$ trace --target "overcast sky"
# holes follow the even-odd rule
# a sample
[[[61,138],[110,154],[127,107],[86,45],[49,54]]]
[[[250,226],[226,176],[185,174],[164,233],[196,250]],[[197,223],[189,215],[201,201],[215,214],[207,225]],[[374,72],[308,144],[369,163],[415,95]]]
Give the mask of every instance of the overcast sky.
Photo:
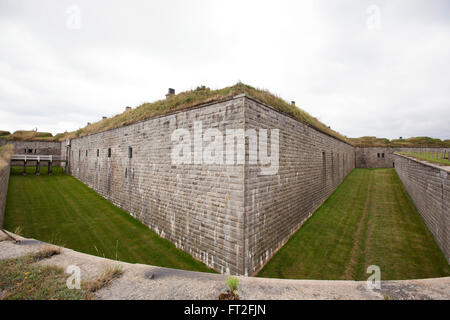
[[[225,87],[240,81],[259,88],[265,88],[288,101],[295,100],[297,105],[344,135],[351,137],[367,135],[392,138],[426,135],[450,140],[450,1],[401,0],[381,1],[268,1],[212,1],[48,1],[0,0],[0,130],[34,129],[55,133],[75,130],[99,119],[122,112],[127,107],[162,99],[170,86],[178,92],[204,85],[213,88]]]

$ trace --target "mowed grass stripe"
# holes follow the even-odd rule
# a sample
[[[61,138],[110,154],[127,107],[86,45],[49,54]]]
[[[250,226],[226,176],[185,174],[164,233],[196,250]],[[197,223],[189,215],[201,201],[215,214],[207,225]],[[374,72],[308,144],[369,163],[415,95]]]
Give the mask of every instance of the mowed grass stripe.
[[[411,279],[450,276],[450,267],[402,184],[394,169],[354,169],[337,189],[274,257],[265,266],[258,276],[265,277],[308,279],[336,279],[365,280],[370,276],[366,272],[368,265],[379,265],[382,279]]]
[[[350,258],[351,251],[353,244],[353,236],[357,230],[357,221],[361,219],[367,193],[367,184],[360,178],[361,172],[354,172],[354,174],[347,177],[345,187],[336,189],[332,196],[328,198],[318,211],[304,224],[298,232],[294,234],[288,242],[272,259],[259,274],[261,276],[285,278],[340,279]],[[349,193],[348,185],[353,185],[353,192]],[[329,236],[333,235],[332,242]],[[345,198],[345,202],[340,200]]]
[[[13,231],[20,226],[24,236],[62,245],[78,251],[133,263],[140,263],[196,271],[215,272],[186,253],[178,249],[170,242],[160,237],[154,232],[121,209],[117,207],[71,176],[62,174],[55,168],[56,173],[52,176],[47,176],[45,170],[41,170],[41,176],[34,176],[34,168],[28,168],[28,176],[22,176],[22,168],[13,168],[10,180],[6,208],[4,226],[7,230]]]
[[[359,278],[359,271],[363,268],[359,267],[364,263],[364,255],[366,240],[365,234],[367,233],[368,223],[372,209],[373,198],[372,200],[373,193],[371,189],[373,188],[373,175],[369,175],[369,180],[367,184],[362,183],[363,187],[365,185],[366,190],[365,195],[366,200],[365,201],[361,216],[359,220],[358,225],[356,232],[352,236],[353,241],[353,245],[351,251],[349,263],[346,266],[346,268],[341,278],[345,279],[348,278]]]

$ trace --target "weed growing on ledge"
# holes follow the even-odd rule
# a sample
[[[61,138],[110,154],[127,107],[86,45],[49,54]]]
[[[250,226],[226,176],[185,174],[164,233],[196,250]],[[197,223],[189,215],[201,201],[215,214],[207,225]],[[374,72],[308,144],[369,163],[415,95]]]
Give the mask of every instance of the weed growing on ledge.
[[[123,273],[123,267],[117,264],[112,266],[107,266],[99,277],[85,284],[84,286],[87,291],[93,293],[105,287],[111,282],[115,279],[120,277]]]
[[[229,289],[228,291],[227,289],[227,293],[221,293],[219,296],[219,300],[239,300],[240,298],[238,292],[239,281],[238,277],[229,277],[226,279],[226,283]]]
[[[35,262],[52,257],[52,256],[60,254],[61,252],[60,248],[56,247],[48,246],[43,249],[39,251],[36,253],[32,254],[32,260]]]

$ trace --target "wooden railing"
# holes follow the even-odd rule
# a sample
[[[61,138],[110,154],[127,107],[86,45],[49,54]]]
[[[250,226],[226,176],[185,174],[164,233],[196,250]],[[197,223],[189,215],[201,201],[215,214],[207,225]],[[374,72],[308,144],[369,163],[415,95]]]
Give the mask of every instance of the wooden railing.
[[[13,154],[11,158],[11,161],[38,161],[36,162],[45,161],[49,161],[51,162],[56,161],[61,162],[65,162],[66,160],[60,156],[54,155],[37,155],[17,154]]]

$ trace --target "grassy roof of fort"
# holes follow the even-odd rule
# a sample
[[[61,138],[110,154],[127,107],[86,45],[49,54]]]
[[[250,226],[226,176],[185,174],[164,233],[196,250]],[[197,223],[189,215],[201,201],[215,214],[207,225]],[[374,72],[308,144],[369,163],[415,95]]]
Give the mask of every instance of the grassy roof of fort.
[[[29,141],[33,140],[54,141],[58,141],[58,137],[52,135],[52,133],[46,132],[39,132],[31,130],[18,130],[11,134],[10,132],[0,130],[0,138],[6,139],[9,140],[18,140]]]
[[[72,138],[76,138],[125,126],[156,117],[166,115],[175,112],[192,108],[202,104],[226,100],[240,94],[245,94],[262,102],[305,123],[322,132],[343,141],[356,146],[367,147],[418,147],[422,146],[443,147],[450,147],[450,140],[441,141],[443,140],[426,137],[416,137],[405,139],[399,139],[391,140],[383,138],[369,137],[349,138],[335,131],[305,111],[264,89],[258,89],[240,82],[232,86],[226,87],[222,89],[212,90],[203,86],[174,95],[168,98],[149,103],[144,103],[135,108],[131,108],[110,118],[103,119],[72,132],[59,133],[54,136],[50,133],[30,131],[17,131],[12,134],[4,131],[0,131],[0,138],[4,138],[14,140],[34,140],[61,141]]]
[[[443,140],[435,138],[425,137],[414,137],[403,139],[394,139],[390,140],[386,138],[380,138],[369,136],[357,138],[348,138],[348,141],[353,145],[359,147],[441,147],[450,148],[450,140]]]

